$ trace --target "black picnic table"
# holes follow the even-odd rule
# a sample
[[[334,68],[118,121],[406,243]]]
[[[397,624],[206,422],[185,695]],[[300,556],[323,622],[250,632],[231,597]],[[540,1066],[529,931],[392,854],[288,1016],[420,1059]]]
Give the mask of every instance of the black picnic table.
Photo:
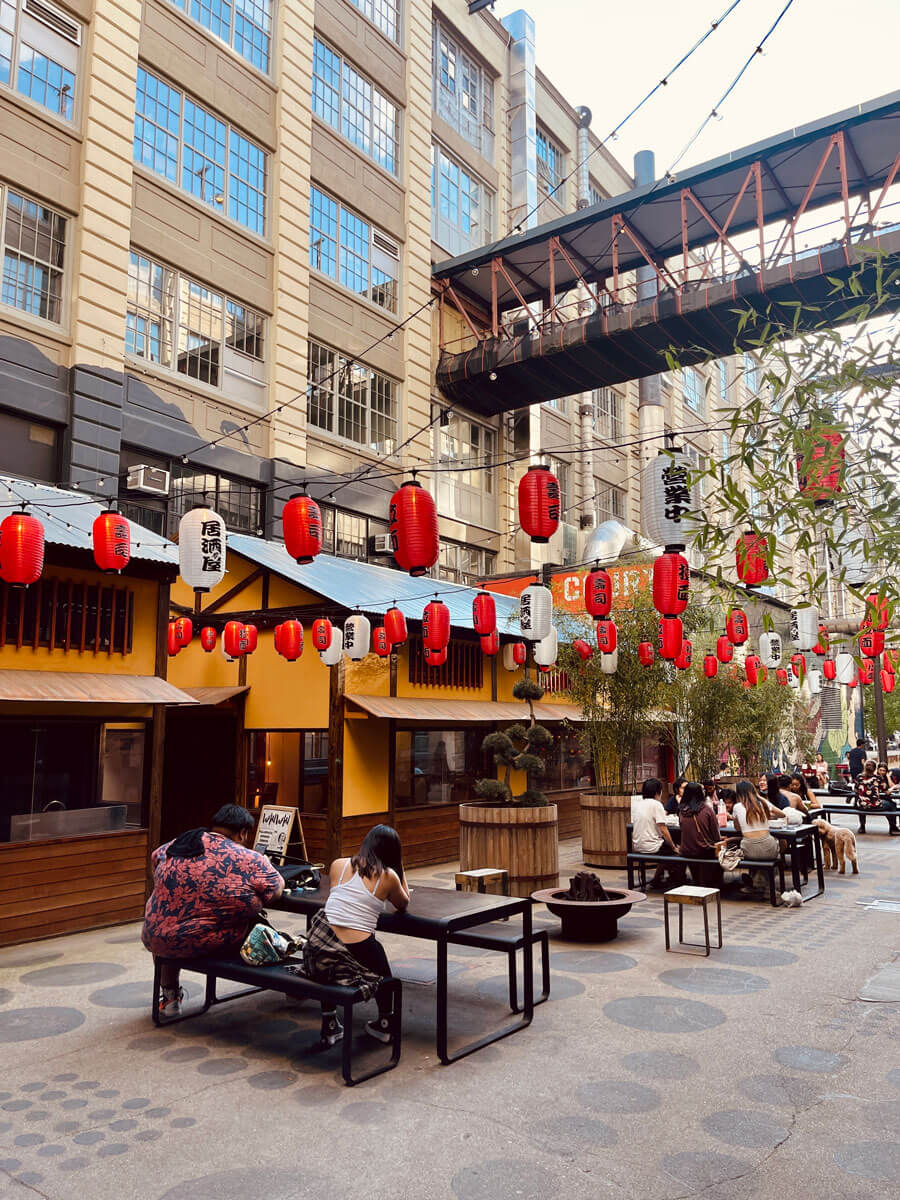
[[[441,1063],[448,1064],[528,1026],[532,1022],[534,1003],[533,961],[530,950],[523,955],[523,1008],[519,1019],[452,1052],[448,1051],[448,943],[454,933],[511,916],[522,916],[525,945],[530,946],[532,935],[532,904],[531,899],[498,895],[458,892],[448,889],[415,885],[411,891],[409,907],[401,913],[390,908],[378,917],[377,931],[432,941],[437,945],[436,1018],[436,1050]],[[318,889],[293,892],[267,904],[267,908],[311,916],[325,905],[330,889],[329,881],[323,878]]]

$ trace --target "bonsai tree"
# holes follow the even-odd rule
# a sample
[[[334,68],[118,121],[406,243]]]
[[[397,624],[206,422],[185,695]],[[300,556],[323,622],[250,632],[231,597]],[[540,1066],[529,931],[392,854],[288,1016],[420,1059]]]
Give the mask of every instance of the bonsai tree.
[[[545,807],[548,803],[545,794],[538,789],[535,780],[544,774],[545,766],[542,754],[552,743],[552,734],[535,720],[533,704],[543,696],[543,688],[535,681],[526,677],[516,683],[512,689],[515,698],[526,701],[529,709],[529,724],[513,724],[507,730],[489,733],[483,740],[482,749],[492,755],[495,765],[504,771],[503,778],[486,778],[475,782],[474,791],[480,798],[521,806]],[[518,795],[513,795],[510,782],[513,769],[525,773],[526,789]]]

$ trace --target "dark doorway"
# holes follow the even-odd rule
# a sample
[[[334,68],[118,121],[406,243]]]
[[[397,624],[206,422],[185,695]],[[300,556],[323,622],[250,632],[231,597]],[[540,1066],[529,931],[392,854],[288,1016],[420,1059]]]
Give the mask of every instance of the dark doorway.
[[[237,794],[236,779],[238,736],[243,723],[237,709],[228,704],[219,706],[169,707],[167,711],[160,840],[164,842],[189,829],[208,824],[215,811],[224,804],[234,802]]]

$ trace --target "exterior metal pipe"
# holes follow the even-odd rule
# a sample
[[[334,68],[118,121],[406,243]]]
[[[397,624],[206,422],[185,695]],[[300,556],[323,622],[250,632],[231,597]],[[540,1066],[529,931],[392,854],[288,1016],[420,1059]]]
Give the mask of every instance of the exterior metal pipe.
[[[576,110],[578,122],[576,145],[577,163],[577,209],[582,209],[590,205],[589,157],[590,153],[589,130],[592,118],[591,110],[585,106],[579,106]]]
[[[591,528],[595,520],[596,504],[595,495],[593,442],[595,437],[593,399],[591,392],[586,392],[581,395],[578,407],[582,453],[581,462],[582,528]],[[589,131],[592,118],[591,110],[584,105],[576,109],[578,120],[576,145],[577,163],[577,209],[582,210],[590,205],[590,187],[589,164],[590,148]],[[586,289],[580,284],[578,290],[579,313],[591,312],[591,303]]]

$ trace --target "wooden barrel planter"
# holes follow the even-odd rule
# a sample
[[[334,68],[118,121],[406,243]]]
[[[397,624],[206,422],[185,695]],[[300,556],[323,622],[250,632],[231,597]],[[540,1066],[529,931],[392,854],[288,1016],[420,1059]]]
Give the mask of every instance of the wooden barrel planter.
[[[529,897],[532,892],[559,885],[558,848],[558,813],[556,804],[540,807],[519,807],[473,803],[459,805],[460,869],[464,871],[485,867],[503,868],[508,872],[510,895]]]
[[[627,841],[626,827],[630,819],[631,800],[629,795],[605,795],[597,793],[581,793],[582,844],[582,859],[586,865],[605,867],[626,867]]]

